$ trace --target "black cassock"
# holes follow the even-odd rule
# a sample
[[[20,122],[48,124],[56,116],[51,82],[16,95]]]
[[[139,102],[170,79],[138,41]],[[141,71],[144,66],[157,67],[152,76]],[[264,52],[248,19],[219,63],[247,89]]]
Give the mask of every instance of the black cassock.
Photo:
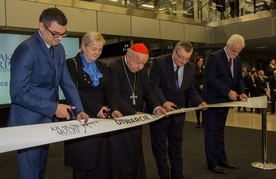
[[[146,104],[148,111],[152,112],[156,106],[160,106],[157,98],[153,92],[148,79],[148,70],[149,69],[145,68],[135,74],[128,70],[123,57],[114,62],[110,64],[109,69],[110,75],[110,79],[114,92],[118,106],[120,111],[124,116],[129,115],[133,115],[137,112],[144,112],[144,104]],[[123,130],[111,132],[108,138],[109,150],[111,165],[110,178],[119,179],[141,179],[146,178],[145,166],[144,161],[142,145],[142,126],[137,126],[139,127],[135,127]],[[132,97],[138,97],[135,100],[135,105],[132,103],[134,102]],[[134,86],[134,80],[136,78],[135,88]]]

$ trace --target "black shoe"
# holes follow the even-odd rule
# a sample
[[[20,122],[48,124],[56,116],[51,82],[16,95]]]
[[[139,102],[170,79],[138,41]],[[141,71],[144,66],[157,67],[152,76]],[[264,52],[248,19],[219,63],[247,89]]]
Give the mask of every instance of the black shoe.
[[[181,176],[182,177],[177,177],[171,176],[171,179],[185,179],[187,177]]]
[[[196,128],[200,128],[200,123],[197,123],[196,126]]]
[[[271,114],[275,114],[275,112],[271,112]]]
[[[227,162],[221,162],[223,163],[218,163],[218,166],[225,168],[236,169],[238,168],[236,166],[231,164]]]
[[[213,172],[215,173],[222,174],[226,174],[225,170],[220,167],[217,165],[215,166],[208,166],[208,169]]]

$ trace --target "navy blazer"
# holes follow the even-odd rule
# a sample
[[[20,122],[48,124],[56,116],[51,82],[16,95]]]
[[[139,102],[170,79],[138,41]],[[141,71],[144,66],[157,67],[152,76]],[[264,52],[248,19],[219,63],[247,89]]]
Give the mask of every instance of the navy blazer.
[[[236,91],[238,95],[244,93],[244,82],[242,76],[242,66],[241,59],[239,56],[234,59],[232,64],[234,65],[234,74],[233,78],[231,72],[226,54],[223,48],[220,50],[210,54],[207,59],[205,71],[205,80],[201,95],[204,100],[209,104],[226,102],[230,101],[228,94],[231,90]]]
[[[256,76],[255,82],[256,86],[256,90],[257,96],[267,95],[266,94],[266,90],[264,90],[268,88],[268,87],[265,79],[263,78],[262,80],[259,75],[257,78]]]
[[[276,78],[273,76],[269,78],[269,82],[270,94],[272,93],[276,93],[276,92],[273,91],[276,89]]]
[[[175,83],[175,79],[173,63],[172,54],[166,54],[168,55],[159,56],[153,60],[152,68],[150,74],[150,83],[153,87],[154,90],[158,97],[162,105],[167,101],[170,101],[176,104],[180,109],[185,107],[186,96],[190,100],[193,106],[197,106],[203,102],[203,101],[195,87],[195,68],[193,63],[189,62],[184,65],[184,70],[183,79],[181,87],[177,90]]]
[[[59,99],[58,96],[58,87],[60,86],[67,100],[70,105],[76,106],[75,113],[83,111],[83,108],[76,87],[71,78],[66,66],[64,49],[61,43],[60,45],[54,46],[54,64],[53,62],[48,49],[45,43],[41,37],[38,31],[35,34],[20,44],[15,50],[11,59],[11,80],[10,84],[11,106],[8,124],[10,126],[45,123],[51,122],[57,108]]]

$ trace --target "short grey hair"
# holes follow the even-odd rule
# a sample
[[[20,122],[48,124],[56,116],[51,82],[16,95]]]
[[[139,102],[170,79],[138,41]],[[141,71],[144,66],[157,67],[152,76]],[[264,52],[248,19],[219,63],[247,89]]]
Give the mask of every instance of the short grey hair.
[[[245,46],[245,41],[243,37],[244,36],[242,36],[238,34],[234,34],[228,39],[227,44],[227,46],[228,44],[230,48],[231,47],[235,44],[238,43],[242,43],[243,47]]]
[[[179,41],[175,46],[174,50],[175,49],[177,51],[181,50],[179,49],[183,49],[186,50],[184,51],[188,53],[192,51],[193,51],[193,46],[190,42],[186,41]]]

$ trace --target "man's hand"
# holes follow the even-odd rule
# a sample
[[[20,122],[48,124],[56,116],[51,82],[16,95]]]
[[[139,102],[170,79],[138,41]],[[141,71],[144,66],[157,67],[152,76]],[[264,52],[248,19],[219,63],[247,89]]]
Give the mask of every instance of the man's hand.
[[[82,111],[83,112],[78,113],[76,117],[77,120],[81,120],[84,119],[84,122],[87,123],[89,118],[89,117],[86,113]]]
[[[243,101],[247,101],[248,99],[247,95],[245,94],[241,94],[240,96],[239,94],[239,99]]]
[[[238,96],[238,95],[235,91],[231,90],[230,91],[228,94],[229,99],[233,101],[236,101]]]
[[[206,102],[202,102],[199,106],[199,107],[203,107],[207,105],[207,103]],[[206,110],[208,108],[204,108],[201,110]]]
[[[166,115],[166,110],[162,107],[160,107],[156,109],[156,114],[159,115]]]
[[[175,104],[169,101],[166,101],[162,106],[167,112],[176,110],[176,107],[175,109],[176,105]]]
[[[70,120],[70,113],[69,115],[68,110],[71,111],[76,108],[73,106],[68,105],[64,104],[58,104],[55,114],[56,117],[58,118],[67,119],[65,120]]]

